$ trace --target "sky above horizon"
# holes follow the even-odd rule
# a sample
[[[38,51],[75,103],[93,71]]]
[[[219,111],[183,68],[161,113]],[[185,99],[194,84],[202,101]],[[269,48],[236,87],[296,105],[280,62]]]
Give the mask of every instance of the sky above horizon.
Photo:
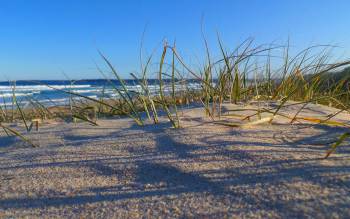
[[[101,74],[96,70],[96,64],[101,65],[101,59],[98,54],[97,49],[101,50],[112,62],[118,71],[126,78],[130,72],[139,71],[140,62],[139,57],[141,39],[144,32],[143,45],[146,54],[150,54],[153,49],[161,46],[162,40],[166,39],[170,42],[176,41],[177,48],[189,61],[194,63],[202,58],[205,51],[201,33],[201,25],[203,20],[204,33],[211,49],[217,48],[217,33],[219,33],[225,45],[229,48],[233,48],[248,37],[254,37],[256,44],[278,42],[286,42],[289,37],[292,46],[299,48],[304,48],[313,44],[331,44],[339,46],[334,55],[344,58],[350,58],[350,17],[349,13],[350,1],[346,0],[329,1],[323,0],[290,0],[280,1],[276,0],[224,1],[195,0],[159,1],[151,0],[145,1],[67,0],[0,0],[0,81],[7,80],[65,79],[65,75],[72,79],[101,78]]]

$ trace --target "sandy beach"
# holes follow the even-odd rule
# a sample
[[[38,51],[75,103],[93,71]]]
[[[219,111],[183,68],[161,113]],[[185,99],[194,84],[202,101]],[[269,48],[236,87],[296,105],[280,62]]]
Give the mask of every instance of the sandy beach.
[[[214,123],[205,115],[202,107],[180,110],[181,129],[174,129],[165,117],[161,117],[160,124],[156,125],[149,123],[144,126],[138,126],[129,118],[98,120],[99,126],[92,126],[86,123],[44,122],[38,132],[33,131],[27,136],[40,146],[34,149],[14,137],[6,137],[4,132],[0,132],[0,218],[12,217],[83,218],[228,218],[236,217],[245,218],[344,218],[350,217],[350,149],[348,141],[327,159],[323,159],[328,148],[337,138],[349,128],[319,125],[299,120],[291,125],[290,120],[277,116],[271,124],[262,124],[249,127],[230,127]],[[322,118],[339,110],[321,105],[310,104],[301,112],[300,116],[310,116]],[[244,106],[224,105],[222,120],[240,123],[239,117],[225,116],[230,109],[243,108],[257,108],[257,103]],[[342,112],[331,120],[349,123],[350,114]],[[301,106],[297,105],[281,109],[282,113],[293,116]]]

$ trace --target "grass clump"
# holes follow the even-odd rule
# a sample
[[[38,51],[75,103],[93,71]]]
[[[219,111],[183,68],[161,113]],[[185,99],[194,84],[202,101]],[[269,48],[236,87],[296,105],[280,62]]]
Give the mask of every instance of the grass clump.
[[[68,106],[62,106],[56,112],[34,99],[30,99],[30,107],[24,109],[18,101],[15,94],[15,86],[13,92],[12,108],[0,107],[0,122],[7,122],[22,121],[29,133],[30,127],[27,122],[33,118],[45,119],[58,117],[63,119],[69,116],[72,121],[82,120],[96,126],[100,117],[125,115],[131,118],[139,125],[144,125],[146,118],[155,124],[159,123],[159,113],[164,113],[174,128],[180,128],[180,120],[177,111],[184,105],[193,102],[203,105],[207,116],[216,123],[236,127],[248,126],[263,123],[272,123],[276,116],[282,116],[289,119],[291,124],[299,120],[328,125],[345,125],[336,123],[330,119],[342,112],[349,112],[350,105],[349,70],[350,61],[331,61],[330,51],[333,47],[329,45],[317,45],[309,47],[297,53],[293,57],[289,42],[285,45],[262,45],[254,46],[252,38],[244,41],[231,51],[226,49],[218,35],[218,46],[220,58],[213,60],[207,40],[203,36],[205,49],[205,63],[197,70],[192,69],[181,56],[175,45],[171,46],[165,42],[155,72],[157,83],[151,86],[157,89],[151,89],[149,83],[150,79],[149,72],[152,67],[153,54],[148,57],[145,64],[141,64],[141,74],[131,73],[134,83],[141,89],[135,90],[130,90],[127,81],[122,78],[109,60],[102,52],[98,52],[113,76],[113,80],[105,76],[109,86],[114,90],[114,97],[108,97],[105,93],[105,86],[99,98],[94,98],[67,90],[60,90],[71,97]],[[258,109],[249,115],[242,118],[243,122],[257,117],[257,120],[241,125],[225,123],[221,121],[222,111],[222,105],[226,103],[237,104],[251,101],[258,101]],[[335,107],[340,110],[324,119],[308,118],[298,116],[310,103],[318,103]],[[296,101],[300,108],[294,115],[284,115],[279,111],[286,106],[290,106],[289,101]],[[274,102],[278,105],[274,107],[262,107],[261,102]],[[348,132],[340,137],[341,142],[348,137]],[[332,150],[326,157],[333,152],[340,143],[332,146]],[[6,131],[15,134],[15,132],[1,126]],[[194,84],[199,86],[193,89],[189,88]],[[97,68],[102,74],[106,75],[102,70]],[[268,114],[267,118],[262,116]],[[48,85],[53,89],[58,89]]]

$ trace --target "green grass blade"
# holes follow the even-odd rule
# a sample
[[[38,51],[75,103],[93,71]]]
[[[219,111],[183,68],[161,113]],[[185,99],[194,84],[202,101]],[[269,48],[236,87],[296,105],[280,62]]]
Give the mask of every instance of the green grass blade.
[[[348,132],[343,134],[339,137],[339,138],[331,147],[327,152],[324,158],[326,159],[327,158],[336,150],[336,148],[348,138],[350,137],[350,132]]]

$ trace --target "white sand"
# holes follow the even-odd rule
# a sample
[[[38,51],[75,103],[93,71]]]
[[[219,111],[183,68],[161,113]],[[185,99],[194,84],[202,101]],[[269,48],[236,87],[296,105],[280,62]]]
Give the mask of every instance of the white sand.
[[[334,141],[335,137],[349,129],[322,125],[312,125],[306,122],[290,125],[288,120],[277,117],[271,125],[265,124],[244,128],[234,128],[211,123],[209,119],[204,117],[202,108],[183,110],[181,129],[175,130],[163,117],[160,125],[148,124],[141,128],[129,119],[99,120],[100,127],[94,127],[85,123],[73,124],[43,124],[39,131],[28,136],[41,146],[33,149],[13,137],[6,137],[4,133],[0,132],[0,217],[19,217],[76,218],[80,217],[153,218],[184,217],[207,218],[243,217],[248,218],[302,218],[306,217],[321,218],[350,218],[350,147],[343,146],[327,160],[322,159],[330,143]],[[332,108],[312,104],[307,110],[303,111],[303,116],[316,116],[321,117],[337,111]],[[333,120],[350,122],[350,116],[346,113],[341,113]],[[287,114],[295,113],[300,105],[281,110]],[[238,106],[226,105],[224,109],[232,109]],[[255,103],[245,108],[257,107]]]

